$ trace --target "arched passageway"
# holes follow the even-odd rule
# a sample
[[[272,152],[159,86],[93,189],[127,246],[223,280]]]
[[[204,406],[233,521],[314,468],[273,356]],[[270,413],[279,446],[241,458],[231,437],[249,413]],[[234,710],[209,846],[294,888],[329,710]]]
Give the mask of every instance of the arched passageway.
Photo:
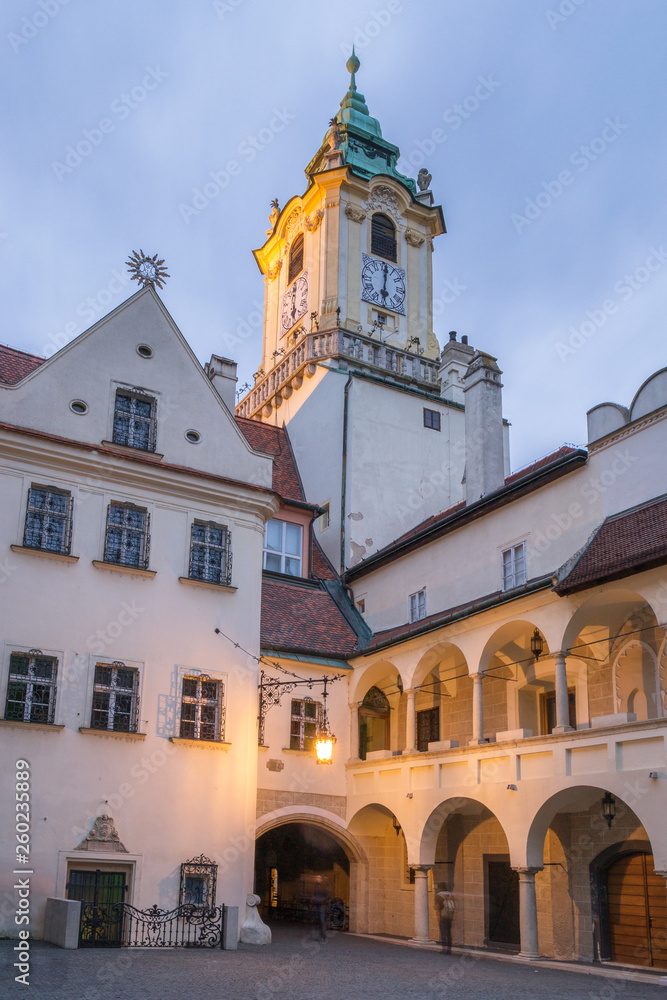
[[[261,898],[260,909],[264,918],[270,921],[282,921],[307,924],[315,922],[316,915],[312,901],[315,894],[324,890],[330,899],[328,917],[329,925],[341,930],[349,927],[350,883],[351,859],[341,840],[321,825],[301,821],[284,823],[268,830],[257,838],[255,854],[255,891]]]

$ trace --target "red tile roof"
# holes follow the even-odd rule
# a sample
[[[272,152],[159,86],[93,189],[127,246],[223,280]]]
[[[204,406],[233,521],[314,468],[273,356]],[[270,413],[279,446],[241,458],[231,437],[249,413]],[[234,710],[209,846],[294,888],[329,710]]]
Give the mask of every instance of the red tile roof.
[[[571,593],[608,581],[621,578],[627,575],[667,563],[667,496],[662,496],[641,505],[608,517],[593,534],[582,550],[559,569],[557,585],[553,588],[560,596]]]
[[[4,345],[0,345],[0,383],[15,385],[43,363],[45,359],[31,354],[26,353]]]
[[[558,449],[505,478],[505,485],[510,485],[530,476],[565,457],[577,453],[578,448],[568,445],[563,445]]]
[[[313,576],[322,580],[338,580],[339,578],[337,573],[319,545],[318,541],[313,534],[312,549],[311,568]]]
[[[353,654],[357,646],[357,635],[344,616],[327,590],[264,577],[262,591],[261,642],[264,648],[275,650],[288,650],[331,658],[346,659]]]
[[[303,490],[285,429],[243,417],[236,416],[236,420],[239,427],[253,448],[273,456],[273,489],[285,500],[305,501]]]

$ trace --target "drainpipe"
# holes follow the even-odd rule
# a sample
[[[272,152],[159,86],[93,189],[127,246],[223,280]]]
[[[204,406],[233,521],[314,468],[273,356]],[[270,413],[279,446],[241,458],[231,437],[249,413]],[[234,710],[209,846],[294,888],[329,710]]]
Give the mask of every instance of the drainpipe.
[[[345,522],[346,498],[347,454],[347,434],[348,424],[349,390],[353,376],[351,371],[347,379],[344,390],[343,436],[342,451],[341,499],[340,553],[340,572],[342,576],[345,571]]]

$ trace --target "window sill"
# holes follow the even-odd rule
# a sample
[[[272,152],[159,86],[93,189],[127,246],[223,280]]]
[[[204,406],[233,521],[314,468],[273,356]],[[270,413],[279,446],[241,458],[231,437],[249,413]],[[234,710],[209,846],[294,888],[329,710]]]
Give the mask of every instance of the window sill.
[[[284,747],[282,749],[282,753],[300,755],[308,755],[315,756],[315,749],[295,749]]]
[[[10,548],[14,552],[67,563],[75,563],[79,561],[79,557],[43,549],[34,548],[17,545],[11,545]]]
[[[105,447],[117,452],[122,455],[138,455],[159,462],[164,458],[164,455],[156,452],[124,445],[106,440],[104,440],[100,443]]]
[[[228,750],[231,745],[229,742],[175,737],[169,737],[170,742],[176,745],[187,746],[200,749],[219,750]]]
[[[133,741],[142,741],[146,739],[146,734],[94,728],[79,727],[79,733],[101,737],[108,737]]]
[[[213,582],[199,580],[187,577],[179,577],[179,582],[182,584],[209,589],[220,592],[220,591],[225,592],[232,593],[236,592],[238,588],[230,585],[211,583]]]
[[[47,723],[39,723],[8,719],[0,719],[0,726],[7,726],[33,730],[42,731],[62,731],[66,726]]]
[[[156,571],[144,570],[137,567],[128,566],[123,564],[108,563],[104,561],[93,560],[92,565],[99,569],[133,575],[151,579],[156,576]]]

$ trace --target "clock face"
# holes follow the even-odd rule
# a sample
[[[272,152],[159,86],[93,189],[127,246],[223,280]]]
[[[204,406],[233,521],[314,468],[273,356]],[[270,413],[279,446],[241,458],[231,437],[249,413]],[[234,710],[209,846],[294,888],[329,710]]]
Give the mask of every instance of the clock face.
[[[372,257],[366,254],[362,254],[362,299],[390,310],[405,314],[406,277],[405,271],[387,262]]]
[[[284,335],[306,314],[308,307],[308,272],[304,271],[292,284],[283,295],[281,310],[281,322],[282,334]]]

